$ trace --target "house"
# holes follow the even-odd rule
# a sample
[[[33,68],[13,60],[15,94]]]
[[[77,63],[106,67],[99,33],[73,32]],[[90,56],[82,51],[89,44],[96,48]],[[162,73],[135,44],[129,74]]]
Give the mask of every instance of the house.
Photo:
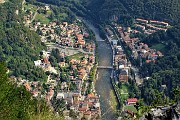
[[[89,56],[89,62],[94,64],[95,60],[95,57],[93,56]]]
[[[144,20],[144,19],[137,18],[136,21],[140,23],[144,23],[147,24],[148,22],[148,20]]]
[[[71,96],[73,97],[73,101],[75,102],[79,101],[81,96],[80,95],[79,93],[75,93]]]
[[[127,70],[123,70],[125,69],[121,70],[120,74],[119,75],[119,81],[122,82],[128,82],[128,74]]]
[[[137,24],[135,24],[135,27],[139,30],[144,31],[145,30],[145,26]]]
[[[91,111],[86,111],[84,114],[84,116],[86,120],[90,120],[91,118]]]
[[[85,59],[81,61],[81,65],[85,65],[89,62]]]
[[[126,113],[133,117],[134,117],[134,112],[130,111],[132,110],[127,110]]]
[[[113,46],[117,46],[118,40],[112,40],[112,44]]]
[[[24,85],[27,91],[30,91],[31,89],[31,87],[29,83],[27,82],[25,83],[24,84]]]
[[[50,89],[47,94],[46,97],[46,101],[49,102],[53,96],[54,94],[54,90],[52,89]]]
[[[128,98],[127,101],[128,106],[129,105],[133,104],[137,104],[135,103],[139,100],[136,98]]]
[[[61,67],[65,67],[66,63],[65,65],[65,62],[59,62],[59,66]]]
[[[71,58],[70,63],[74,65],[75,64],[79,64],[80,62],[80,61],[75,59],[72,59]]]
[[[78,76],[80,80],[85,80],[85,79],[87,75],[87,73],[83,73],[85,74],[79,74]]]
[[[86,67],[86,71],[89,73],[90,73],[92,66],[91,65],[87,65]]]
[[[47,5],[43,8],[47,11],[50,10],[50,6]]]
[[[151,25],[152,24],[156,24],[158,25],[167,26],[165,27],[169,26],[169,24],[165,22],[158,21],[152,20],[150,20]]]

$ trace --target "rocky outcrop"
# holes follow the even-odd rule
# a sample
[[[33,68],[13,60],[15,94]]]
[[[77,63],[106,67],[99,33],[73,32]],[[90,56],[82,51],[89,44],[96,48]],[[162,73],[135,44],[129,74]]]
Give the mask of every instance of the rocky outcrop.
[[[151,109],[150,112],[144,114],[140,119],[141,120],[179,120],[180,118],[180,103],[176,103],[178,104],[175,104],[171,106],[162,106],[155,108]]]

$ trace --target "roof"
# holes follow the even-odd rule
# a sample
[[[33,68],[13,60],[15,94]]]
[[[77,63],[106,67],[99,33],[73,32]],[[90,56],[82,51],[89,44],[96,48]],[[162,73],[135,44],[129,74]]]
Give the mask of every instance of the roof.
[[[139,100],[136,98],[128,98],[127,100],[128,104],[130,102],[137,102]]]
[[[152,62],[152,60],[146,60],[146,63],[148,63]]]
[[[128,75],[128,74],[126,70],[122,70],[120,73],[120,75]]]
[[[95,94],[92,93],[88,94],[89,99],[90,97],[94,97],[94,95]]]
[[[88,111],[83,114],[87,115],[91,115],[91,111]]]
[[[83,112],[86,111],[86,108],[79,108],[78,110]]]

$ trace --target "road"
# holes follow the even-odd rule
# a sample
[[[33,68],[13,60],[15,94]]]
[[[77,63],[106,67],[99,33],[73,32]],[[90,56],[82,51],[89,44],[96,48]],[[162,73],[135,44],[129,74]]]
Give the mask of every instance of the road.
[[[33,22],[35,18],[38,13],[37,12],[39,9],[39,7],[38,7],[33,17],[30,21],[30,23],[26,23],[25,26],[29,26],[29,24]]]
[[[135,77],[135,78],[137,85],[138,85],[142,84],[142,80],[139,75],[139,69],[133,66],[130,68],[134,71]]]

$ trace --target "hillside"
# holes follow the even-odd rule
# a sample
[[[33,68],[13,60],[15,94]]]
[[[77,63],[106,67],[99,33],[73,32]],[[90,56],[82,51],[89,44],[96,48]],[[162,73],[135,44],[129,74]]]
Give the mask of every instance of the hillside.
[[[145,63],[140,67],[140,69],[142,77],[148,76],[152,77],[149,79],[144,81],[144,83],[142,87],[141,88],[141,96],[146,102],[146,103],[150,104],[155,98],[156,91],[162,92],[164,96],[165,95],[167,96],[171,99],[173,99],[179,100],[180,96],[179,94],[175,94],[177,95],[176,99],[173,93],[174,90],[179,89],[180,84],[179,78],[180,78],[179,74],[180,70],[180,51],[179,53],[180,47],[180,35],[179,37],[180,30],[180,26],[173,27],[175,28],[170,29],[166,32],[158,32],[156,33],[151,35],[145,39],[144,38],[144,42],[148,44],[152,47],[154,46],[161,45],[163,46],[163,49],[159,49],[164,53],[164,57],[158,59],[157,62]],[[158,100],[162,102],[164,101]]]
[[[1,32],[0,41],[0,61],[3,61],[7,63],[7,66],[10,71],[10,75],[23,78],[23,79],[27,79],[31,81],[35,81],[40,80],[38,81],[43,81],[47,79],[47,77],[43,71],[39,68],[35,67],[33,61],[37,60],[39,57],[39,52],[47,48],[41,43],[40,38],[34,31],[29,30],[29,28],[25,27],[22,22],[22,17],[21,12],[22,8],[21,5],[22,1],[20,0],[11,0],[8,2],[3,3],[5,4],[0,4],[0,34]]]
[[[54,120],[58,119],[61,120],[64,118],[62,117],[55,117],[55,116],[48,105],[47,105],[45,101],[41,100],[34,99],[31,94],[32,93],[27,92],[25,88],[23,87],[17,87],[17,85],[12,83],[10,79],[8,78],[6,73],[7,71],[7,69],[5,65],[1,61],[0,66],[0,83],[1,81],[0,90],[0,119],[7,120],[34,120],[32,119],[39,120]]]
[[[37,99],[32,96],[32,93],[28,92],[24,87],[16,83],[13,78],[17,77],[31,81],[42,81],[40,82],[46,81],[47,77],[43,70],[35,66],[33,61],[37,60],[39,57],[40,51],[46,48],[41,42],[38,34],[28,28],[24,26],[22,19],[22,8],[21,6],[22,0],[10,0],[0,5],[0,45],[0,83],[1,81],[0,88],[0,119],[9,120],[50,120],[63,119],[63,116],[55,116],[50,106],[46,103],[44,99],[39,98]]]
[[[165,0],[167,1],[161,0],[145,0],[147,1],[141,0],[98,0],[90,0],[92,1],[88,1],[86,5],[88,9],[90,9],[93,14],[97,17],[99,16],[99,19],[105,21],[103,20],[107,20],[112,19],[116,17],[120,19],[121,19],[122,16],[143,17],[141,18],[151,19],[164,20],[168,21],[172,23],[178,23],[180,20],[180,16],[179,18],[180,12],[180,5],[179,0]]]

